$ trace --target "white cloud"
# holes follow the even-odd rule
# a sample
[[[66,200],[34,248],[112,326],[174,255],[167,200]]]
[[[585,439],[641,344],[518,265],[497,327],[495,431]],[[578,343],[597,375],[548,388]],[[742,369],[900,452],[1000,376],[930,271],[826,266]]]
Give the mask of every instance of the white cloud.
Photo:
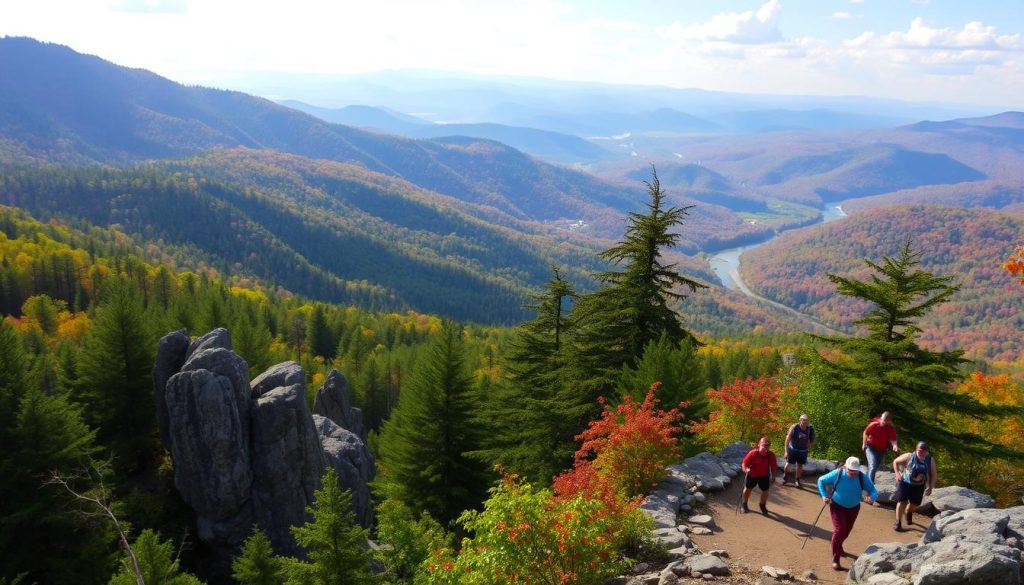
[[[858,5],[863,3],[863,0],[849,0],[851,4]]]
[[[853,16],[850,12],[842,11],[838,11],[832,14],[832,18],[838,20],[848,20],[853,18]]]
[[[111,9],[115,12],[142,13],[166,14],[173,13],[184,13],[188,10],[186,0],[117,0],[111,3]]]
[[[1006,35],[999,35],[994,26],[988,26],[976,21],[967,23],[961,31],[948,28],[931,28],[919,17],[913,20],[908,30],[904,32],[893,32],[881,35],[871,32],[864,33],[854,39],[845,42],[846,46],[888,49],[933,49],[956,50],[986,50],[990,51],[1011,50],[1020,50],[1022,46],[1020,34]]]
[[[670,26],[660,29],[663,35],[672,39],[696,42],[706,41],[742,44],[761,44],[782,41],[783,37],[778,25],[778,21],[781,5],[778,0],[769,0],[757,10],[738,13],[721,13],[713,15],[709,21],[684,27],[677,21]]]

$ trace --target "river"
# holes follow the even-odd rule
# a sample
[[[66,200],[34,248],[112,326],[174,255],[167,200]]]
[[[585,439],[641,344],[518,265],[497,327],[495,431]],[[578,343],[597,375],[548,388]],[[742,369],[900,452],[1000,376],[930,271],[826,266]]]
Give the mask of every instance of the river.
[[[710,266],[717,275],[723,286],[732,290],[739,290],[748,296],[760,298],[747,287],[739,275],[739,268],[742,254],[746,251],[760,246],[777,238],[781,231],[773,237],[760,243],[723,250],[713,255],[709,259]],[[822,211],[822,223],[827,223],[841,218],[847,215],[840,206],[826,206]]]

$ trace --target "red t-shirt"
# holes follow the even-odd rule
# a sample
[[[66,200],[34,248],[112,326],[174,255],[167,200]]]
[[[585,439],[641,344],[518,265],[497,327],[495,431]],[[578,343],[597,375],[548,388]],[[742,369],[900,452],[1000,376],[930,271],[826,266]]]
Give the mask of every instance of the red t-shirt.
[[[742,462],[743,467],[749,469],[748,477],[753,478],[765,477],[771,475],[771,470],[776,469],[777,465],[776,455],[769,449],[763,456],[758,449],[752,449],[744,458]]]
[[[891,442],[897,440],[896,428],[892,425],[883,425],[880,420],[876,418],[869,423],[865,430],[868,440],[868,444],[877,450],[887,450]]]

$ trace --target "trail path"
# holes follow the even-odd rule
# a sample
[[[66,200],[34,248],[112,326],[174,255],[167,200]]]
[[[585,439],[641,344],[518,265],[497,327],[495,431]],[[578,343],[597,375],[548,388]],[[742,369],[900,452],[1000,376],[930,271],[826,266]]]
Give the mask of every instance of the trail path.
[[[750,498],[751,513],[735,513],[741,490],[742,476],[722,492],[709,495],[705,506],[694,513],[708,513],[714,520],[712,535],[690,535],[693,541],[703,552],[722,548],[729,552],[729,564],[741,564],[757,570],[766,565],[786,569],[799,580],[807,569],[813,570],[820,583],[846,583],[847,571],[836,572],[831,567],[830,541],[832,528],[828,510],[824,511],[804,549],[800,547],[823,503],[816,489],[816,477],[808,477],[803,487],[772,485],[768,501],[769,517],[762,516],[758,510],[759,490],[755,487]],[[898,533],[891,528],[896,518],[894,510],[880,505],[874,506],[862,505],[856,524],[844,547],[847,553],[860,554],[869,544],[887,542],[917,542],[931,520],[919,514],[906,532]],[[842,566],[848,570],[855,558],[842,558]]]

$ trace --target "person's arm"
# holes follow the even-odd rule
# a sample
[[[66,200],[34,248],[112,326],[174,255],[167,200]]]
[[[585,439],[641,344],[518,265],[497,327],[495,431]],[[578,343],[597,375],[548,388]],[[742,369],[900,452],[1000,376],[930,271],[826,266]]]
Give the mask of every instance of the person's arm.
[[[865,502],[869,503],[873,505],[877,500],[879,496],[878,492],[876,487],[868,475],[862,473],[862,479],[863,477],[865,491],[869,492],[868,493]]]
[[[866,450],[868,444],[869,436],[869,430],[871,430],[873,423],[870,423],[864,430],[862,436],[862,445],[861,449]]]
[[[825,503],[829,503],[831,499],[826,487],[831,482],[831,478],[835,475],[835,472],[830,472],[819,477],[817,483],[819,493]]]
[[[786,436],[784,443],[784,448],[788,449],[791,443],[793,433],[797,425],[792,425],[789,429]]]
[[[898,456],[894,459],[892,465],[894,474],[899,478],[902,472],[902,468],[906,465],[910,455],[909,453]]]
[[[741,470],[744,474],[748,474],[750,470],[749,465],[752,451],[745,456],[741,463]]]
[[[808,449],[810,450],[814,446],[816,439],[816,433],[814,430],[813,426],[809,426],[809,436]]]
[[[894,427],[891,433],[891,437],[890,442],[893,452],[898,453],[899,451],[897,440],[897,434]]]

